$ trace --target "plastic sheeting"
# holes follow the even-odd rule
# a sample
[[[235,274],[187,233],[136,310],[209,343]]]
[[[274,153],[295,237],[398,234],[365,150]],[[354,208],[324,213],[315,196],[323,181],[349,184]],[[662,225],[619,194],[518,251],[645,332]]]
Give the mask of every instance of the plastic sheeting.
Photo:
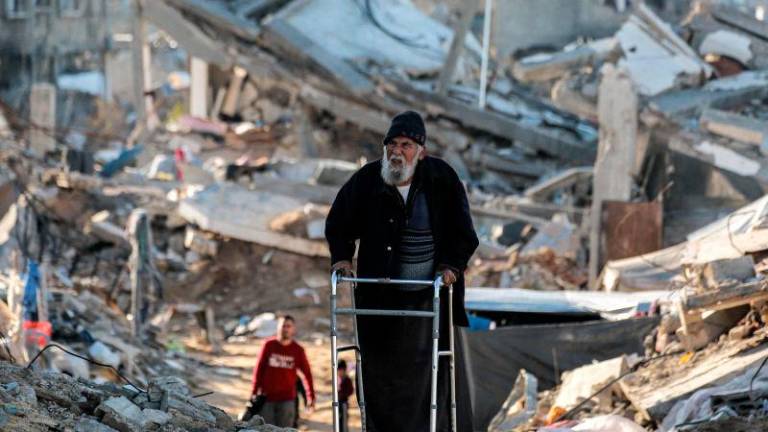
[[[616,321],[603,321],[586,323],[505,327],[490,331],[482,332],[463,330],[461,343],[466,343],[470,390],[472,397],[475,430],[485,430],[508,396],[521,369],[531,372],[539,381],[539,390],[554,387],[556,371],[560,372],[578,367],[596,360],[600,361],[610,359],[624,354],[643,353],[643,338],[658,324],[658,317]]]
[[[748,369],[741,375],[722,385],[696,391],[690,397],[675,404],[670,412],[664,419],[658,432],[674,432],[677,425],[711,418],[714,414],[712,404],[712,396],[722,394],[741,392],[748,392],[750,388],[750,381],[755,374],[759,366],[757,365]],[[752,384],[751,390],[754,395],[764,394],[768,393],[768,367],[763,367]]]

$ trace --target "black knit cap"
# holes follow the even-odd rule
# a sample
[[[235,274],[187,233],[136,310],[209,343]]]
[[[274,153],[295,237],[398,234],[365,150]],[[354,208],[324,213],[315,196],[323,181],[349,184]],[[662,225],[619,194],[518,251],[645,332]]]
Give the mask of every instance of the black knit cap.
[[[385,145],[395,138],[401,136],[412,139],[420,145],[424,146],[426,141],[426,134],[425,125],[421,115],[414,111],[406,111],[396,115],[392,120],[390,127],[383,141]]]

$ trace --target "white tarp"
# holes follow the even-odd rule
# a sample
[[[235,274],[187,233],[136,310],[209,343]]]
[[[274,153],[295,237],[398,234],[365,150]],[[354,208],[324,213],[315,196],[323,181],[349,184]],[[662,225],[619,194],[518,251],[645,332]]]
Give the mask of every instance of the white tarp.
[[[607,318],[612,315],[630,311],[640,303],[647,303],[655,301],[668,301],[674,298],[674,293],[667,291],[647,291],[627,293],[590,291],[543,291],[513,288],[467,288],[465,296],[465,307],[470,310],[510,312],[581,314],[586,313],[593,313],[604,314]]]

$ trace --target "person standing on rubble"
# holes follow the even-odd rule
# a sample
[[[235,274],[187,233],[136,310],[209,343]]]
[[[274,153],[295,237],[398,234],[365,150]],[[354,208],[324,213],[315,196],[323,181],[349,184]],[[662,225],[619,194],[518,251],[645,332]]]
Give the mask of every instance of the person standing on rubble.
[[[304,380],[305,387],[308,391],[308,409],[313,409],[315,398],[312,375],[304,349],[294,339],[296,328],[294,318],[288,314],[279,318],[276,336],[266,340],[261,350],[253,373],[252,392],[251,400],[255,400],[260,395],[265,396],[266,400],[259,414],[263,417],[266,423],[281,427],[293,427],[296,413],[295,409],[297,370],[301,372]]]
[[[325,234],[331,251],[332,270],[351,276],[356,245],[359,240],[357,269],[360,277],[432,280],[440,274],[445,284],[453,284],[453,306],[454,322],[462,327],[468,324],[464,306],[464,269],[479,243],[471,219],[465,190],[454,170],[444,161],[426,154],[426,129],[422,118],[417,112],[407,111],[395,116],[383,141],[383,157],[359,169],[340,190],[327,217]],[[422,432],[429,429],[431,342],[431,320],[406,317],[358,316],[358,334],[362,358],[362,373],[368,430],[376,432]],[[432,309],[432,288],[379,286],[367,284],[355,289],[356,307],[375,309]],[[472,432],[471,410],[460,342],[456,347],[457,393],[457,432]],[[438,376],[438,431],[450,431],[449,359],[441,357]],[[448,340],[447,291],[441,294],[441,313],[440,350],[447,349]]]

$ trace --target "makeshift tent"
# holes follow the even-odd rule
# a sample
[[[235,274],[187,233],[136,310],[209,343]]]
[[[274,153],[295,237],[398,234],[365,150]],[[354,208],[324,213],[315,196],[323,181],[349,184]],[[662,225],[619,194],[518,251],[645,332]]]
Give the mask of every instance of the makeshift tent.
[[[474,427],[476,431],[484,431],[508,395],[520,370],[524,369],[537,377],[540,391],[554,386],[557,374],[597,360],[605,360],[626,354],[643,352],[643,338],[658,324],[658,317],[613,321],[594,321],[583,323],[513,326],[487,331],[473,331],[462,329],[460,342],[464,344],[474,416]]]

